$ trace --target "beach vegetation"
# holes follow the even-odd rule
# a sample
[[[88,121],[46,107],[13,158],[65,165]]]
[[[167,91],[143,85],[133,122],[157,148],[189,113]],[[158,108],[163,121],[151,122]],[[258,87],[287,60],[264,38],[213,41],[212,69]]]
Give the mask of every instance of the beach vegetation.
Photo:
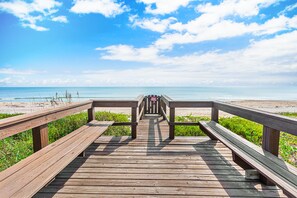
[[[0,141],[0,171],[1,171],[11,166],[21,160],[27,157],[33,153],[32,130],[27,130],[27,131],[20,133],[4,139]],[[54,121],[48,124],[49,138],[49,142],[51,143],[68,134],[72,132],[87,123],[87,113],[83,112],[74,115],[68,116],[64,118]],[[124,114],[107,112],[96,112],[96,120],[100,120],[120,122],[128,122],[130,116]],[[112,126],[106,131],[104,135],[130,135],[130,127],[126,126]],[[2,119],[18,115],[20,114],[0,114],[0,119]]]
[[[0,140],[0,171],[5,169],[32,154],[33,152],[32,135],[32,131],[29,130],[22,133]],[[233,117],[223,117],[219,119],[220,124],[237,134],[257,145],[261,146],[262,142],[262,134],[263,126],[260,124],[235,116]],[[48,124],[49,134],[49,142],[51,143],[77,129],[87,123],[87,112],[83,112],[74,115],[68,116]],[[297,167],[297,137],[287,133],[281,132],[280,143],[280,157],[291,164]],[[130,116],[125,114],[106,112],[96,112],[96,120],[100,120],[120,122],[129,122]],[[176,126],[175,132],[176,136],[205,136],[198,126]],[[120,136],[128,136],[132,134],[129,126],[111,126],[103,135]],[[204,116],[197,116],[190,115],[186,116],[176,116],[176,122],[192,122],[207,121],[211,118]],[[18,115],[20,114],[0,114],[0,119],[8,118],[9,117]],[[282,113],[282,115],[297,118],[297,113]]]

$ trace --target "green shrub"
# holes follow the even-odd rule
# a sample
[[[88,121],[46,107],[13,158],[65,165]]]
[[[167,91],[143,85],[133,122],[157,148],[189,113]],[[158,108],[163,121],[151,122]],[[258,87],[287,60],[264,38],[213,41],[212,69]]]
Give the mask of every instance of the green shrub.
[[[32,130],[29,130],[22,133],[17,134],[13,136],[0,140],[0,171],[5,169],[27,157],[33,153]],[[72,132],[87,123],[87,113],[84,112],[69,116],[68,116],[50,123],[48,124],[49,138],[49,142],[51,143]],[[109,121],[113,120],[116,122],[129,122],[129,116],[124,114],[120,114],[108,112],[96,112],[96,119],[102,121]],[[105,135],[122,136],[126,135],[130,135],[130,126],[112,126],[103,134]],[[0,119],[2,119],[18,115],[20,114],[0,114]]]
[[[33,153],[32,142],[32,134],[31,129],[22,133],[0,140],[0,171],[5,169],[32,154]],[[261,147],[263,126],[254,122],[239,117],[233,116],[235,117],[220,118],[220,124],[237,134]],[[72,132],[87,123],[87,113],[83,112],[63,118],[48,124],[49,134],[49,139],[50,143]],[[297,167],[297,138],[296,136],[281,132],[280,145],[280,156],[286,161]],[[129,122],[130,118],[128,115],[108,112],[96,112],[96,120],[122,122]],[[198,126],[176,126],[176,130],[175,132],[176,136],[205,136]],[[131,131],[129,126],[111,126],[103,135],[120,136],[130,136]],[[176,116],[176,122],[192,122],[207,121],[211,119],[208,117],[194,116],[191,115],[187,116]],[[19,114],[0,114],[0,119],[2,119],[17,115]],[[297,113],[282,113],[282,115],[293,117],[297,117]]]

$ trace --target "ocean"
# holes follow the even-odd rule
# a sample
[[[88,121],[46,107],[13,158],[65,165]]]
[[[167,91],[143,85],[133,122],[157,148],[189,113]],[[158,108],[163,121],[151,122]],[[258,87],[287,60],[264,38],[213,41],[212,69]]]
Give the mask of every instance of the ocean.
[[[0,102],[31,102],[48,101],[53,98],[64,98],[66,94],[71,94],[72,100],[79,101],[90,99],[103,99],[107,98],[120,99],[131,99],[136,97],[141,94],[147,95],[152,94],[160,95],[163,94],[167,95],[176,100],[241,100],[245,99],[268,100],[297,100],[297,86],[284,86],[262,87],[245,87],[242,86],[238,87],[0,87]]]

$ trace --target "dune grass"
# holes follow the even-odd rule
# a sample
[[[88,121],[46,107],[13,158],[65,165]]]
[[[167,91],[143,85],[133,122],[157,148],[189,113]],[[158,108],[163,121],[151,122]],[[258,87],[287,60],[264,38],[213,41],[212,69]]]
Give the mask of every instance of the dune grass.
[[[4,170],[12,165],[25,158],[33,153],[32,134],[32,130],[29,130],[22,133],[17,134],[13,136],[0,140],[0,171]],[[83,125],[87,123],[87,113],[78,113],[80,114],[71,115],[48,124],[49,138],[49,142],[51,143],[77,129]],[[96,119],[101,120],[121,122],[129,122],[129,116],[124,114],[119,114],[107,112],[96,112]],[[130,127],[126,126],[116,126],[114,127],[110,127],[105,133],[105,135],[130,135]],[[18,115],[19,114],[0,114],[0,119],[2,119]]]
[[[225,127],[237,134],[255,144],[261,146],[262,142],[262,134],[263,126],[260,124],[235,116],[233,117],[220,118],[219,121],[220,124]],[[279,153],[281,158],[282,158],[289,163],[297,167],[297,136],[292,135],[287,133],[281,132],[280,137],[280,145],[279,143],[280,151]],[[184,136],[188,136],[205,135],[199,128],[198,126],[176,126],[176,135]],[[189,122],[197,122],[203,120],[210,120],[210,117],[205,117],[193,116],[180,116],[176,117],[176,120],[182,122],[188,121]],[[297,113],[280,113],[282,115],[290,117],[297,118]]]
[[[32,142],[32,132],[30,130],[24,132],[5,139],[0,141],[0,171],[5,169],[32,154],[33,153]],[[260,146],[262,141],[262,125],[234,116],[236,117],[222,118],[219,119],[220,124],[246,139]],[[48,124],[49,134],[49,142],[51,143],[77,129],[87,123],[87,113],[78,113],[80,114],[71,115]],[[297,137],[283,132],[282,131],[280,141],[280,155],[284,160],[297,167]],[[96,112],[96,119],[101,120],[121,122],[129,122],[129,115],[107,112]],[[205,134],[200,130],[198,126],[176,126],[176,136],[204,136]],[[128,136],[131,134],[129,126],[112,126],[103,135],[124,136]],[[190,115],[188,116],[177,116],[175,121],[182,122],[197,122],[201,120],[207,121],[211,119],[208,117],[203,117]],[[13,116],[18,114],[0,114],[0,119],[2,119]],[[281,113],[283,115],[297,118],[297,113]]]

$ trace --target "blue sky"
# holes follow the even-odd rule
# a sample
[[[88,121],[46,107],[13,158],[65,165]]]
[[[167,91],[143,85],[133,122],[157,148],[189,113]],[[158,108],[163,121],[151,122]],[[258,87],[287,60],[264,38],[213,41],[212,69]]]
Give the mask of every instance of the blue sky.
[[[0,86],[236,86],[297,85],[297,4],[296,0],[162,0],[74,0],[62,1],[58,0],[0,1]]]

